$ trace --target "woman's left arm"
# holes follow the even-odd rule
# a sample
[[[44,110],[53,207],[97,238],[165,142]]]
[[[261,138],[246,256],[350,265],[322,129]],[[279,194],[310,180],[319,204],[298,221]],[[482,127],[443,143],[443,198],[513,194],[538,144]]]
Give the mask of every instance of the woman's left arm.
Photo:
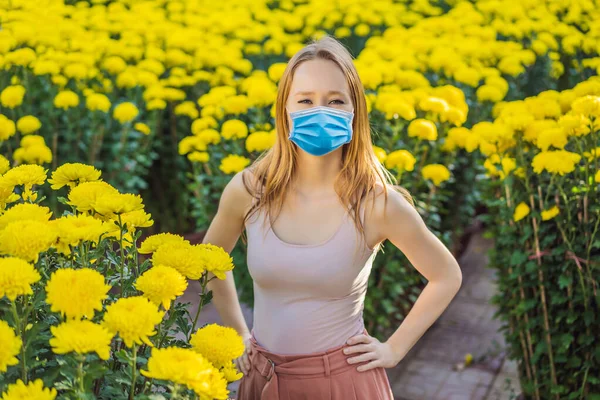
[[[396,190],[390,189],[387,204],[379,198],[376,202],[371,220],[376,224],[379,237],[387,239],[401,251],[418,271],[429,281],[402,323],[386,342],[379,342],[376,338],[363,334],[352,337],[347,342],[351,345],[346,351],[346,355],[359,352],[364,354],[347,359],[351,363],[369,362],[358,367],[359,372],[378,367],[391,368],[397,365],[420,338],[439,317],[447,307],[460,288],[462,281],[462,273],[456,260],[446,247],[427,227],[416,209]]]

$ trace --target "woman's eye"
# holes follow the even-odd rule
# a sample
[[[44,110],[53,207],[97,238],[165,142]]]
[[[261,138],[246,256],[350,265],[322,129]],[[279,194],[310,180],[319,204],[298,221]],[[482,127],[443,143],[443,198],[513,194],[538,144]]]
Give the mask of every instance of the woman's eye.
[[[329,103],[335,102],[335,104],[343,104],[345,103],[341,100],[337,99],[333,100]]]
[[[311,100],[309,99],[304,99],[297,102],[299,103],[306,104],[310,104]]]

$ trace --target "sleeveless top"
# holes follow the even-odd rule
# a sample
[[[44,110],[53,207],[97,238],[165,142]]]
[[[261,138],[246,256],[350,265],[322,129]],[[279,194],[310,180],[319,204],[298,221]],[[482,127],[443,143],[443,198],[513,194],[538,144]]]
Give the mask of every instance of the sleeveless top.
[[[283,242],[274,232],[270,223],[265,224],[264,210],[254,213],[245,224],[247,240],[247,265],[253,281],[254,295],[254,322],[252,332],[256,341],[269,351],[283,355],[294,355],[320,352],[343,344],[352,336],[362,333],[364,328],[363,311],[368,281],[377,248],[369,248],[355,226],[349,208],[345,213],[341,224],[333,235],[323,243],[306,245]],[[364,222],[364,210],[361,206],[360,217]]]

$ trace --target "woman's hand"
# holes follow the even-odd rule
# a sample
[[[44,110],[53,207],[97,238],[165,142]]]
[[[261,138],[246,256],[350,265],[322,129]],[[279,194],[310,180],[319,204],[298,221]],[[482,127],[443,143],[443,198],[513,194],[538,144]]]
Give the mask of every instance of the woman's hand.
[[[360,334],[350,338],[347,342],[350,345],[344,349],[344,354],[350,355],[357,354],[347,359],[350,364],[352,364],[370,361],[368,364],[358,366],[357,370],[361,372],[380,367],[387,368],[393,368],[399,363],[400,359],[394,351],[391,345],[387,342],[383,343],[377,339],[367,334]]]
[[[250,342],[251,334],[247,333],[242,336],[245,347],[244,353],[239,357],[234,360],[234,363],[239,371],[246,375],[250,372],[251,366],[250,356],[252,355],[252,347]]]

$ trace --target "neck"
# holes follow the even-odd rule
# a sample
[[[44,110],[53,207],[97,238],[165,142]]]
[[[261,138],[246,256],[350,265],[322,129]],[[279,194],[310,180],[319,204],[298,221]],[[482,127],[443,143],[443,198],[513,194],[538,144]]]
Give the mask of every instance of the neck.
[[[304,194],[325,195],[334,193],[334,183],[337,176],[341,169],[341,160],[342,152],[340,148],[324,156],[313,156],[303,152],[299,153],[297,164],[296,175],[294,179],[296,189]]]

